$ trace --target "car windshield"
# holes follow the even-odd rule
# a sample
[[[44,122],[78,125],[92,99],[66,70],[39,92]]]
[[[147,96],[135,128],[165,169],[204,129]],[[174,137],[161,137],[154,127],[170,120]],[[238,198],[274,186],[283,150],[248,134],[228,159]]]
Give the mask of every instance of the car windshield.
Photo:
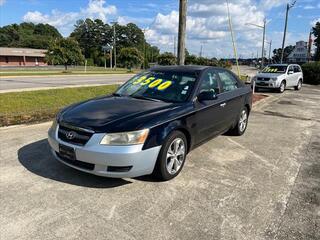
[[[115,93],[116,95],[127,96],[144,99],[151,100],[157,100],[169,102],[183,102],[187,100],[191,93],[194,87],[196,81],[196,77],[195,73],[185,73],[169,71],[147,71],[149,72],[144,72],[135,76],[119,88]]]
[[[268,66],[264,68],[262,72],[265,73],[285,73],[287,68],[287,66],[283,65],[271,65],[273,66]]]

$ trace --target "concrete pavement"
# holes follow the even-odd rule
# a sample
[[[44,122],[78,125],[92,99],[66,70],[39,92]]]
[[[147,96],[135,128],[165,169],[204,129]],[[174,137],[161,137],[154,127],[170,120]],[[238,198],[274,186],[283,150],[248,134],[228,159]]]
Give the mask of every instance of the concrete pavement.
[[[320,162],[320,88],[306,86],[299,92],[288,90],[283,95],[275,94],[270,103],[266,102],[251,113],[247,131],[243,137],[220,136],[197,148],[189,154],[183,170],[177,178],[167,182],[156,182],[147,176],[134,179],[111,179],[94,176],[77,171],[61,164],[52,158],[46,139],[46,132],[49,127],[49,123],[26,126],[9,127],[0,129],[0,196],[1,200],[0,231],[0,239],[188,239],[243,239],[247,240],[278,239],[320,239],[319,225],[320,221]]]
[[[126,81],[135,74],[106,74],[104,75],[72,75],[40,76],[32,76],[10,77],[0,77],[0,93],[17,91],[26,90],[45,89],[52,88],[70,87],[81,86],[115,84],[120,84]]]

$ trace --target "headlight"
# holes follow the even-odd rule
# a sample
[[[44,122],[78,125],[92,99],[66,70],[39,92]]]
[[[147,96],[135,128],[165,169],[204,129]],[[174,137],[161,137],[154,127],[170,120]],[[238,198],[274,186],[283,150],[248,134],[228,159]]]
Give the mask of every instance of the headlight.
[[[55,117],[52,123],[51,128],[52,130],[53,128],[53,130],[57,128],[57,120]]]
[[[148,135],[149,131],[149,129],[144,129],[142,130],[129,132],[117,133],[106,134],[101,141],[100,144],[105,145],[130,145],[143,144],[145,141]]]
[[[271,78],[273,81],[277,81],[277,78]]]

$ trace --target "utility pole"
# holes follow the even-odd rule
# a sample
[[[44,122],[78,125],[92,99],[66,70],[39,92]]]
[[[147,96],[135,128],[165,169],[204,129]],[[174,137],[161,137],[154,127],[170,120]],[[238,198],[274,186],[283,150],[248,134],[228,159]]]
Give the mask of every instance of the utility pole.
[[[186,26],[186,18],[187,4],[187,0],[180,0],[179,11],[179,20],[178,39],[178,65],[184,65],[185,57],[185,44]]]
[[[287,27],[288,17],[288,13],[291,8],[295,5],[296,1],[296,0],[291,3],[292,4],[287,3],[286,7],[286,11],[285,24],[283,38],[282,45],[281,56],[280,63],[283,63],[284,52],[284,48],[286,36]]]
[[[177,57],[176,50],[176,37],[174,34],[174,56]]]
[[[268,41],[269,47],[269,51],[268,64],[272,63],[271,62],[271,51],[272,45],[272,41],[271,39],[269,43]]]
[[[143,53],[143,69],[145,69],[146,61],[146,48],[145,33],[146,29],[143,29],[144,36],[144,40]]]
[[[113,40],[114,56],[114,68],[116,71],[117,66],[116,59],[116,31],[115,27],[117,23],[116,21],[110,23],[113,24]]]
[[[200,52],[199,56],[202,57],[203,49],[204,45],[208,42],[204,41],[201,41]]]
[[[265,40],[266,24],[266,18],[264,18],[263,27],[263,35],[262,50],[262,55],[261,53],[262,57],[261,64],[261,69],[263,69],[264,65],[264,55],[265,51],[264,46]]]
[[[238,75],[240,78],[240,71],[239,64],[238,60],[237,51],[236,45],[233,32],[232,23],[229,7],[229,2],[230,1],[226,0],[227,7],[228,19],[229,27],[231,35],[231,39],[232,41],[234,54],[236,62]]]

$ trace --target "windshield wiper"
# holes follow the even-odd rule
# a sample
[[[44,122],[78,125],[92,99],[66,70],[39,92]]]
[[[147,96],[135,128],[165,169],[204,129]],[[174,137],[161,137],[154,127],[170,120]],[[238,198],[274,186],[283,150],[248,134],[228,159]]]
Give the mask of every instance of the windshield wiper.
[[[118,93],[112,93],[112,96],[119,97],[123,96],[122,95]]]
[[[162,100],[147,97],[143,96],[140,96],[130,95],[130,97],[138,99],[148,100],[151,101],[159,102]]]

